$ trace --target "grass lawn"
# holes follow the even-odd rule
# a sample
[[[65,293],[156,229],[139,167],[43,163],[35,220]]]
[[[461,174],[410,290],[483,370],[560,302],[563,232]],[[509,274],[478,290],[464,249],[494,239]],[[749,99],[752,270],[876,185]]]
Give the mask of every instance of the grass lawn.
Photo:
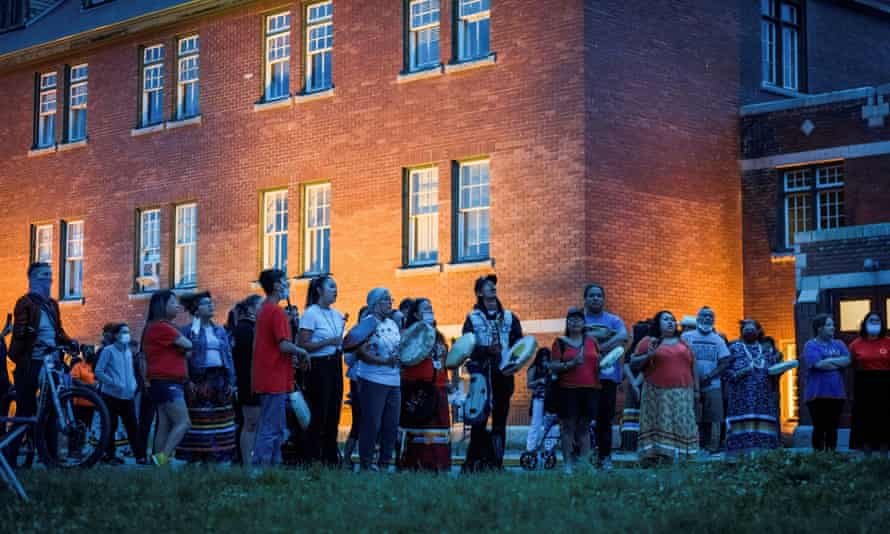
[[[144,534],[211,531],[240,533],[313,531],[332,532],[463,532],[489,530],[545,533],[601,530],[608,532],[754,532],[761,534],[772,532],[890,532],[890,461],[853,459],[832,455],[797,455],[779,452],[734,464],[700,464],[652,469],[619,469],[607,474],[588,472],[567,476],[557,472],[508,472],[469,476],[438,476],[422,474],[356,474],[322,469],[298,470],[270,470],[253,476],[239,468],[120,469],[108,468],[69,472],[35,470],[22,476],[33,502],[25,504],[4,490],[0,508],[0,532],[138,532]]]

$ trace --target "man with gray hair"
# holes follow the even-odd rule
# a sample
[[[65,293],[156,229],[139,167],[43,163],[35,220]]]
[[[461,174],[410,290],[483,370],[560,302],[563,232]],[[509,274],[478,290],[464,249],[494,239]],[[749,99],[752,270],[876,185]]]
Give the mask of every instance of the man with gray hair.
[[[682,333],[682,339],[692,350],[700,383],[701,398],[697,404],[700,444],[703,449],[713,453],[718,452],[720,441],[720,426],[724,417],[723,401],[720,377],[730,363],[729,357],[730,353],[724,340],[714,330],[715,312],[706,306],[699,310],[696,320],[696,329]]]

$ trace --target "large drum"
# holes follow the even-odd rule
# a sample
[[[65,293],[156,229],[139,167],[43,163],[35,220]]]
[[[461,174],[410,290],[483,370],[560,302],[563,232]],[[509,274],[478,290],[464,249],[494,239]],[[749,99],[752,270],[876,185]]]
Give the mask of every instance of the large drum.
[[[403,366],[411,367],[420,363],[428,357],[434,346],[436,337],[435,330],[427,324],[422,322],[417,322],[407,329],[402,335],[400,350],[400,359]]]
[[[503,353],[499,368],[502,374],[507,375],[512,375],[524,368],[533,358],[537,349],[537,340],[532,336],[526,336],[521,339],[507,352]]]
[[[461,366],[470,356],[475,348],[476,342],[476,338],[475,334],[471,332],[463,335],[454,342],[446,358],[446,368],[451,369],[455,369]]]
[[[379,322],[375,316],[369,314],[350,329],[345,338],[343,344],[343,350],[348,352],[354,350],[366,342],[376,330]]]

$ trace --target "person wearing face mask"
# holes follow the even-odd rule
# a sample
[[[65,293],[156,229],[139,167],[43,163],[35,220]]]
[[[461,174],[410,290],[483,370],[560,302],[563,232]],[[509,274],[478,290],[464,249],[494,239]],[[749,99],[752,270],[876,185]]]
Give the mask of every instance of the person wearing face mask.
[[[234,341],[232,351],[235,368],[237,389],[238,393],[236,406],[241,414],[241,424],[238,440],[242,464],[249,465],[251,461],[259,418],[260,409],[258,397],[252,392],[251,383],[251,369],[253,358],[254,332],[256,323],[256,316],[263,299],[258,295],[251,295],[238,304],[238,320],[233,332]]]
[[[52,284],[52,265],[38,262],[30,265],[27,272],[29,287],[28,293],[17,300],[13,315],[13,326],[9,357],[15,362],[14,381],[16,388],[17,415],[24,417],[35,416],[37,408],[37,393],[44,356],[63,346],[77,348],[77,343],[67,335],[62,325],[58,303],[50,297]],[[20,436],[6,448],[5,454],[11,466],[16,466],[19,447],[23,436]],[[57,433],[50,433],[49,439],[54,440]],[[51,447],[56,445],[50,442]]]
[[[129,327],[125,322],[113,325],[109,332],[113,342],[102,349],[95,370],[95,376],[99,386],[99,391],[111,417],[111,435],[104,461],[116,465],[124,462],[116,456],[116,445],[114,437],[117,431],[119,417],[123,422],[131,448],[138,464],[147,464],[146,448],[140,434],[136,414],[135,395],[137,391],[136,375],[134,370],[132,353],[129,346],[131,338]]]
[[[345,318],[333,305],[337,298],[337,284],[330,275],[313,278],[308,288],[305,310],[299,325],[300,345],[309,353],[311,365],[306,377],[304,393],[311,415],[305,439],[307,459],[312,462],[320,462],[329,467],[339,467],[340,457],[337,439],[344,385],[342,349]]]
[[[720,443],[720,426],[724,418],[722,386],[720,378],[730,363],[730,352],[725,342],[714,330],[715,315],[712,309],[706,306],[698,312],[695,329],[682,334],[682,339],[691,349],[695,358],[697,371],[700,382],[700,398],[697,411],[700,437],[700,445],[704,450],[712,454],[718,452]]]
[[[886,335],[886,326],[880,315],[872,311],[865,316],[860,326],[859,337],[852,342],[849,349],[855,371],[854,380],[854,400],[851,439],[869,457],[874,450],[880,450],[882,456],[887,459],[890,442],[890,339]]]
[[[780,375],[769,375],[768,368],[781,362],[781,356],[771,344],[763,343],[762,334],[754,320],[746,319],[740,323],[740,339],[730,345],[730,363],[725,372],[725,385],[728,391],[728,410],[726,415],[727,427],[726,444],[727,454],[736,455],[762,450],[774,449],[780,447],[780,430],[778,416],[778,398],[776,385]]]
[[[358,356],[357,371],[362,416],[359,441],[360,467],[362,471],[378,471],[388,469],[397,438],[401,404],[401,386],[399,351],[401,339],[400,328],[390,317],[392,313],[392,296],[387,288],[375,288],[368,293],[366,313],[376,318],[378,322],[376,329],[369,339],[356,351]],[[373,465],[373,455],[379,434],[380,452],[377,465]]]
[[[466,365],[468,372],[485,375],[489,381],[492,428],[490,434],[485,422],[472,426],[464,469],[469,471],[490,466],[502,469],[506,438],[506,423],[509,411],[510,400],[514,391],[514,376],[501,373],[499,365],[503,353],[511,348],[523,335],[521,324],[518,316],[503,307],[497,295],[497,278],[494,274],[477,278],[474,285],[476,304],[465,320],[462,333],[475,333],[476,345]]]
[[[428,421],[412,423],[411,428],[403,428],[405,448],[401,457],[401,469],[447,472],[451,469],[450,422],[448,404],[448,376],[444,365],[448,349],[443,335],[437,328],[435,342],[428,356],[418,364],[410,367],[403,367],[401,377],[403,402],[407,397],[407,392],[421,383],[434,385],[437,398],[435,403],[436,411]],[[435,315],[430,300],[426,298],[414,299],[406,317],[406,329],[418,322],[423,322],[436,329]]]
[[[670,311],[661,311],[654,317],[650,336],[639,343],[631,360],[631,368],[642,369],[644,380],[641,396],[640,421],[640,433],[638,443],[638,451],[641,462],[648,465],[663,462],[671,462],[679,458],[689,458],[697,454],[699,438],[695,415],[695,397],[699,383],[692,351],[680,338],[677,321]]]
[[[828,314],[818,314],[811,323],[816,337],[806,343],[803,353],[803,364],[806,369],[805,402],[813,421],[813,431],[812,442],[814,451],[836,451],[839,422],[846,396],[842,370],[851,364],[849,350],[842,341],[834,339],[835,325],[833,317]]]
[[[233,462],[236,451],[235,436],[236,432],[233,403],[233,398],[236,386],[234,364],[228,335],[223,327],[213,321],[215,309],[212,297],[208,291],[195,294],[182,297],[181,301],[193,319],[191,324],[180,328],[181,333],[192,342],[192,354],[188,362],[190,383],[186,390],[191,427],[177,448],[177,458],[191,462]]]

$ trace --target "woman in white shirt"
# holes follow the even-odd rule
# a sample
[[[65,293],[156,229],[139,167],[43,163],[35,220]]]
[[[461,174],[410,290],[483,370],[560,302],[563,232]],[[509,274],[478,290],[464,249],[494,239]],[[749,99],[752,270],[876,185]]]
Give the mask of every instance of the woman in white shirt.
[[[116,465],[124,462],[116,456],[115,436],[118,426],[118,418],[122,418],[133,455],[139,464],[147,464],[146,449],[140,433],[136,415],[135,397],[137,386],[133,356],[129,346],[131,336],[128,324],[120,323],[112,326],[109,332],[112,342],[101,350],[94,372],[102,398],[108,409],[112,421],[111,436],[104,461]]]
[[[326,466],[337,467],[341,461],[337,441],[343,391],[342,346],[345,318],[341,313],[332,307],[337,297],[337,285],[332,277],[325,275],[313,279],[308,289],[305,310],[300,322],[300,345],[309,353],[311,366],[305,384],[304,394],[312,416],[307,431],[307,458],[313,462],[323,462]]]

